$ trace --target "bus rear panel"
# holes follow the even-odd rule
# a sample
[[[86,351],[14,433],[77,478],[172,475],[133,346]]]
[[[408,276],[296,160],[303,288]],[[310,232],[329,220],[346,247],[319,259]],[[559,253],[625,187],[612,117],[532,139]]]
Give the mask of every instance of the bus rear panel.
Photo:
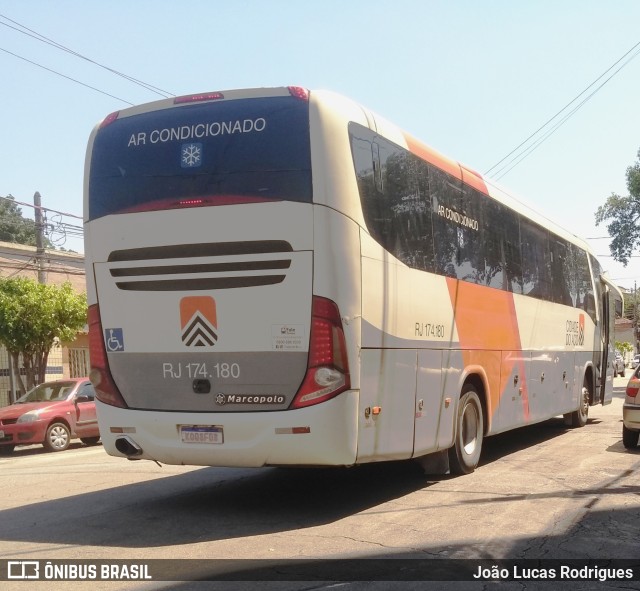
[[[238,93],[162,102],[112,115],[93,132],[88,159],[87,250],[91,262],[90,315],[92,378],[97,387],[102,437],[108,453],[172,463],[261,466],[267,464],[352,464],[355,460],[355,395],[350,389],[346,343],[338,303],[314,293],[314,216],[309,129],[309,102],[306,93],[284,90]]]

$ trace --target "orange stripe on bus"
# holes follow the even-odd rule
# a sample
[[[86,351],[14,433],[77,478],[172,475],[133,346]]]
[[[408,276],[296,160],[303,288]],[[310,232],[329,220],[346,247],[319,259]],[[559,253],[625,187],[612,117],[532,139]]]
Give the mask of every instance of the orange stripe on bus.
[[[458,179],[462,178],[460,167],[456,161],[449,159],[415,138],[409,134],[404,133],[408,148],[411,152],[424,160],[445,171]]]
[[[464,183],[471,186],[477,190],[488,196],[488,190],[483,178],[479,173],[468,168],[463,165],[460,165],[462,172],[462,179]]]
[[[524,362],[522,355],[506,355],[501,362],[502,352],[520,352],[522,348],[513,294],[508,292],[447,278],[447,283],[455,315],[455,319],[465,368],[478,365],[484,367],[488,379],[490,415],[494,415],[499,405],[501,397],[506,394],[515,368],[518,375],[519,386],[522,390],[523,415],[526,421],[529,417],[529,404]]]
[[[421,142],[409,134],[404,133],[408,148],[412,153],[424,160],[448,173],[486,195],[488,195],[488,189],[481,175],[475,171],[456,162],[439,153],[432,148]]]

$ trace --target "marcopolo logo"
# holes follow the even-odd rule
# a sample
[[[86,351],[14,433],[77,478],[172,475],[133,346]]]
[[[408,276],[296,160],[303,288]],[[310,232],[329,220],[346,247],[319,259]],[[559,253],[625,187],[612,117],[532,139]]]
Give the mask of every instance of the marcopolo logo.
[[[216,302],[211,296],[192,296],[182,298],[180,302],[180,313],[182,342],[188,347],[212,347],[216,344],[218,337]]]
[[[233,404],[256,405],[283,404],[287,401],[285,395],[275,394],[230,394],[218,393],[215,399],[217,405]]]

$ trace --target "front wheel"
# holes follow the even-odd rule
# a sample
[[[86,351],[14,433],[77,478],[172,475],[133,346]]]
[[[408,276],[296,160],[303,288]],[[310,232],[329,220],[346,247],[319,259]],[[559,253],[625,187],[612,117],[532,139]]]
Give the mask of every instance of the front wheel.
[[[43,445],[49,451],[65,451],[69,446],[71,438],[71,434],[69,429],[65,423],[53,423],[48,427]]]
[[[623,425],[623,436],[622,438],[624,447],[627,449],[634,449],[637,447],[640,436],[640,432],[631,430]]]
[[[450,469],[453,474],[468,474],[473,472],[479,463],[482,448],[484,424],[482,406],[478,393],[472,385],[467,384],[463,389],[459,403],[457,415],[454,446],[449,449],[449,457]]]

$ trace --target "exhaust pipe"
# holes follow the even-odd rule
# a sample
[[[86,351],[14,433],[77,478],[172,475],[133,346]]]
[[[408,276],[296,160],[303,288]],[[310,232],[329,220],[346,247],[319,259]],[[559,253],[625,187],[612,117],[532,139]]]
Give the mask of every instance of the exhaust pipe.
[[[127,436],[123,437],[119,437],[115,442],[115,446],[118,451],[123,454],[129,458],[134,458],[138,456],[142,455],[143,451],[141,447],[137,444],[130,438]]]

